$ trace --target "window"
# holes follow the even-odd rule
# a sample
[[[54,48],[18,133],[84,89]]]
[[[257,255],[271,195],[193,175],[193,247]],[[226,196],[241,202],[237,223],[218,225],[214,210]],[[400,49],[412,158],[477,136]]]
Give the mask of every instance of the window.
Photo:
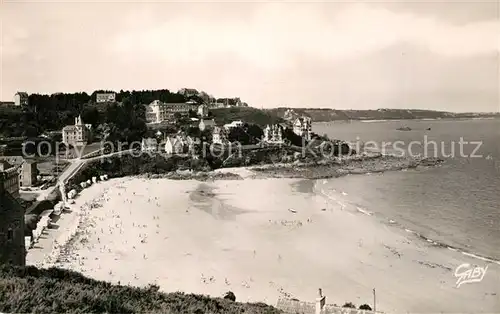
[[[8,241],[12,241],[13,239],[14,233],[12,228],[9,228],[7,234],[7,239]]]

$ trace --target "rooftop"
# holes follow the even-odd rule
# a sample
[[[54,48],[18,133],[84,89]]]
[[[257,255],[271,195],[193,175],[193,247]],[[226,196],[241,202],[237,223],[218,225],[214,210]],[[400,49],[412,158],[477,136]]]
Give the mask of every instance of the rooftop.
[[[9,169],[13,167],[11,164],[4,160],[0,160],[0,170],[3,171],[7,171],[5,170]]]
[[[19,166],[23,164],[26,160],[21,156],[0,156],[0,161],[2,162],[6,162],[14,166]]]

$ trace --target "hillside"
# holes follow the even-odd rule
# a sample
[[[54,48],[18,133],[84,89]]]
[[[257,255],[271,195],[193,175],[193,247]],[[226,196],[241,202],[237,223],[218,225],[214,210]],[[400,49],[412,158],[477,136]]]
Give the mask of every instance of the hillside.
[[[229,123],[236,120],[241,120],[251,124],[256,124],[262,126],[269,124],[271,124],[283,122],[282,115],[280,116],[276,115],[276,113],[270,110],[262,110],[250,107],[235,107],[231,108],[226,108],[210,109],[216,122],[219,124],[224,124]]]
[[[449,112],[415,109],[388,109],[366,110],[342,110],[322,108],[292,108],[297,114],[310,116],[314,122],[324,122],[342,120],[391,120],[414,119],[456,119],[467,118],[490,117],[495,117],[500,118],[500,114],[496,113],[453,113]],[[280,108],[266,110],[271,114],[282,118],[286,110],[291,108],[280,107]]]
[[[6,267],[0,270],[0,312],[9,313],[161,313],[282,313],[275,308],[261,303],[254,304],[234,302],[230,300],[178,292],[166,294],[158,291],[158,287],[153,285],[146,288],[138,288],[127,286],[115,285],[102,281],[93,280],[75,272],[54,268],[45,270],[34,267],[16,268]]]

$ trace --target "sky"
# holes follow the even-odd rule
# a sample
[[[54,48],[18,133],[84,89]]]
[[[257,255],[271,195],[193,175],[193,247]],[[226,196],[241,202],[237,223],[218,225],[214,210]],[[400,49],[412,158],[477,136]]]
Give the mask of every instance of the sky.
[[[271,108],[280,106],[347,109],[414,108],[454,111],[500,111],[500,5],[498,1],[429,1],[413,2],[405,1],[269,2],[227,2],[201,1],[195,2],[83,1],[0,1],[1,37],[0,100],[11,101],[15,92],[42,93],[93,91],[98,89],[123,90],[196,88],[218,97],[239,97],[253,107]]]

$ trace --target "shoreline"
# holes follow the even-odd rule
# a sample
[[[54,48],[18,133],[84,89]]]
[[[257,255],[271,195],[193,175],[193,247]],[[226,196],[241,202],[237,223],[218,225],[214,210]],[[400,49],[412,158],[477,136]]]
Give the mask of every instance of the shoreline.
[[[237,280],[246,281],[246,285],[257,285],[261,288],[246,288],[242,282],[242,287],[228,286],[227,290],[234,291],[238,299],[245,302],[244,296],[253,290],[257,294],[249,301],[263,301],[274,305],[277,298],[289,293],[289,297],[296,296],[304,300],[312,299],[317,285],[323,287],[336,303],[347,301],[369,303],[369,296],[365,295],[365,289],[359,286],[359,279],[367,277],[373,279],[377,278],[378,269],[368,266],[371,260],[381,267],[387,267],[386,263],[393,264],[398,260],[397,254],[406,254],[406,250],[414,251],[415,258],[408,260],[406,267],[415,268],[414,263],[425,271],[436,272],[438,268],[448,273],[452,267],[446,253],[450,253],[454,260],[458,258],[451,250],[444,251],[421,240],[412,240],[406,244],[405,240],[409,235],[402,232],[393,230],[385,231],[378,221],[368,218],[368,214],[358,215],[342,208],[333,202],[329,203],[327,210],[314,213],[311,217],[302,212],[318,206],[318,202],[323,203],[323,195],[318,200],[314,193],[294,192],[290,195],[288,191],[292,185],[304,180],[298,178],[264,179],[260,175],[255,176],[253,170],[241,168],[227,168],[214,171],[215,174],[236,173],[242,180],[231,180],[217,179],[213,181],[203,182],[192,180],[171,180],[162,178],[150,180],[143,176],[127,177],[102,182],[94,184],[79,195],[73,207],[77,206],[82,208],[77,230],[84,228],[89,232],[75,233],[60,251],[59,258],[55,258],[52,265],[46,267],[55,266],[78,271],[94,278],[108,281],[125,283],[129,281],[133,285],[145,286],[149,283],[155,283],[173,280],[178,284],[166,284],[168,293],[172,287],[191,293],[209,294],[216,297],[223,289],[220,284],[221,269],[225,269],[238,278],[240,266],[242,272],[246,269],[253,277],[253,282],[248,278],[241,278]],[[303,277],[297,277],[293,275],[294,269],[281,264],[286,262],[296,260],[297,265],[311,263],[304,260],[310,254],[314,254],[309,247],[323,233],[314,228],[324,229],[328,225],[336,226],[348,233],[352,232],[349,228],[344,230],[341,221],[347,220],[361,229],[360,234],[365,229],[380,235],[382,239],[374,242],[370,233],[361,236],[361,241],[370,247],[369,252],[378,258],[368,257],[353,235],[349,236],[337,231],[333,231],[341,241],[348,241],[337,248],[346,255],[346,261],[361,262],[360,267],[365,268],[368,273],[362,272],[350,279],[335,274],[333,282],[341,281],[353,287],[346,292],[330,285],[321,284],[322,278],[312,269],[300,269]],[[191,255],[170,257],[163,262],[167,269],[177,269],[181,274],[189,268],[207,275],[212,268],[213,275],[217,282],[209,282],[210,277],[206,277],[207,283],[200,284],[193,281],[191,271],[183,276],[176,279],[164,278],[160,275],[144,274],[144,278],[138,275],[136,279],[130,277],[136,264],[144,264],[153,269],[158,268],[166,253],[156,251],[154,242],[159,241],[166,250],[170,245],[173,252],[186,249],[196,244],[196,239],[202,241],[201,247],[189,251]],[[124,245],[112,241],[124,239],[132,240],[132,229],[121,235],[121,231],[127,222],[138,225],[142,219],[148,227],[143,228],[131,227],[140,233],[147,233],[145,244],[140,242],[135,245],[139,251],[139,246],[145,246],[144,259],[140,256],[141,252],[134,253],[135,250],[120,250],[114,253],[115,247]],[[257,259],[261,254],[268,257],[261,257],[276,268],[268,273],[256,270],[251,262],[256,256],[252,256],[251,242],[261,243],[257,251]],[[157,211],[164,206],[169,206],[171,202],[173,212],[168,211],[161,216],[161,220],[152,219],[135,215],[132,208],[139,208],[143,211],[148,207],[156,213],[153,217],[159,217]],[[264,203],[260,200],[250,198],[238,199],[244,195],[244,190],[272,192],[268,190],[276,190],[277,194]],[[274,245],[264,244],[263,240],[272,235],[277,245],[284,244],[283,248],[287,253],[281,252],[284,260],[280,262],[267,256],[276,249]],[[176,233],[168,234],[174,230],[182,231],[181,226],[198,229],[196,224],[201,224],[206,230],[191,230],[193,239],[176,239],[169,243]],[[291,214],[287,211],[272,213],[258,209],[263,206],[267,207],[274,204],[271,208],[283,206],[288,203],[297,205],[298,214]],[[294,278],[287,277],[309,278],[317,283],[306,289],[295,286]],[[99,225],[109,226],[111,233],[99,238],[103,239],[110,237],[107,244],[96,241]],[[298,238],[294,238],[295,244],[303,253],[297,255],[288,249],[288,233],[297,234]],[[329,266],[336,273],[343,273],[342,269],[347,266],[342,261],[331,259],[326,254],[325,258],[334,264]],[[263,283],[264,279],[274,278],[276,283],[281,285],[281,292],[276,291]],[[260,225],[268,219],[257,218],[262,215],[277,218],[278,223],[271,226]],[[118,262],[114,259],[122,260],[124,268],[130,267],[129,275],[111,266]],[[170,192],[159,192],[159,185],[169,185]],[[150,225],[167,223],[170,227],[156,229]],[[232,234],[235,239],[226,238],[217,236],[223,230],[223,234]],[[428,262],[424,256],[432,253],[436,260]],[[279,220],[291,215],[295,218],[299,221]],[[78,270],[88,264],[94,265],[94,269]],[[139,206],[134,204],[128,214],[125,206],[139,202]],[[158,262],[154,262],[150,255],[158,254]],[[405,271],[405,276],[413,277],[413,272]],[[144,198],[145,192],[151,197],[147,203]],[[107,269],[96,269],[101,265],[109,265]],[[180,208],[187,206],[186,213],[174,204],[179,204]],[[321,263],[315,266],[321,269],[326,266]],[[162,240],[160,235],[164,233],[168,239]],[[454,280],[451,273],[443,280],[448,281],[450,276]],[[433,252],[419,256],[429,249]],[[236,269],[232,269],[232,263],[239,265]],[[343,295],[352,295],[344,299],[338,297]],[[93,245],[94,249],[84,249],[89,245]],[[245,220],[237,220],[243,216],[248,216]],[[392,253],[384,257],[385,250]],[[266,300],[256,295],[268,296]],[[138,260],[131,258],[135,255],[139,255]],[[255,230],[245,236],[247,230]],[[381,262],[387,258],[393,262]],[[236,246],[228,251],[233,242]],[[381,309],[393,307],[388,304]],[[125,220],[127,215],[132,215],[129,220]],[[222,242],[227,244],[217,249]],[[353,296],[363,297],[361,301]],[[195,220],[190,219],[190,215],[194,215]],[[329,215],[336,217],[332,221]],[[444,268],[435,266],[444,264]],[[99,260],[92,260],[94,255]],[[189,256],[197,257],[194,261]],[[286,230],[290,230],[284,234],[279,235]],[[165,283],[159,285],[164,289]],[[351,255],[357,250],[361,252]],[[310,217],[312,222],[306,222]],[[232,284],[237,279],[230,280]],[[71,215],[77,213],[76,209]],[[70,258],[72,250],[74,255]],[[227,264],[235,258],[234,262]],[[404,309],[397,307],[398,311]],[[106,211],[110,212],[108,217]],[[328,220],[329,224],[325,225]]]
[[[208,171],[178,170],[165,173],[148,173],[139,175],[119,176],[114,178],[134,177],[135,176],[144,177],[152,179],[193,180],[197,180],[201,182],[219,180],[240,180],[246,178],[273,178],[306,179],[313,180],[337,178],[348,175],[361,175],[375,173],[382,173],[394,171],[402,171],[425,167],[427,168],[438,167],[446,161],[439,158],[426,158],[420,159],[378,154],[373,154],[373,156],[355,156],[342,159],[338,159],[314,162],[279,163],[219,168]]]
[[[379,217],[384,219],[384,222],[380,222],[392,228],[396,228],[407,233],[412,235],[424,243],[428,243],[434,247],[442,249],[447,249],[451,251],[460,253],[466,256],[479,260],[500,265],[500,259],[489,256],[484,255],[462,248],[444,243],[425,236],[418,232],[410,229],[390,217],[383,216],[379,216],[377,212],[371,212],[365,209],[356,206],[356,210],[360,213],[369,216]],[[322,194],[326,198],[330,198],[321,188],[317,192]],[[343,203],[338,202],[343,206]],[[314,180],[318,183],[320,181]],[[364,173],[367,174],[372,174],[370,173]]]
[[[382,173],[390,171],[403,171],[416,168],[428,159],[413,159],[375,153],[367,156],[354,156],[343,159],[319,162],[281,163],[248,166],[221,168],[209,171],[178,170],[163,174],[147,174],[116,177],[111,179],[118,180],[148,179],[185,180],[193,180],[201,182],[207,182],[219,180],[270,179],[298,179],[314,181],[326,179],[340,178],[347,175],[361,175],[375,173]],[[91,186],[96,184],[100,185],[108,183],[99,197],[85,197],[85,201],[82,205],[82,199],[80,193],[75,199],[75,204],[69,206],[70,212],[74,210],[76,216],[69,230],[55,239],[50,255],[44,258],[40,265],[46,268],[55,265],[74,240],[79,237],[87,214],[93,207],[102,205],[99,201],[95,203],[96,199],[100,200],[109,188],[109,181],[99,181]],[[464,251],[463,253],[485,260],[493,262],[500,262],[489,257],[485,257]],[[439,166],[444,160],[439,159],[432,159],[427,167]],[[424,240],[428,240],[415,232],[410,231]],[[451,247],[450,248],[458,250],[462,249]]]
[[[393,171],[399,171],[421,167],[436,167],[444,163],[443,159],[436,158],[414,159],[381,154],[370,157],[364,157],[360,158],[356,157],[333,162],[300,164],[280,164],[257,166],[251,166],[249,169],[258,173],[264,175],[274,178],[300,178],[314,180],[336,178],[348,175],[360,175],[374,173],[381,173]]]

